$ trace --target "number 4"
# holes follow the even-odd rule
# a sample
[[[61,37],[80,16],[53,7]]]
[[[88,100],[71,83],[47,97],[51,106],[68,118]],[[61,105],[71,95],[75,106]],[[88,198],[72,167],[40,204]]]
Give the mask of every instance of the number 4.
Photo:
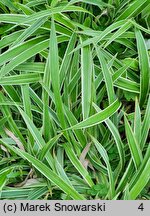
[[[144,209],[143,203],[141,203],[138,208],[139,210],[143,211]]]

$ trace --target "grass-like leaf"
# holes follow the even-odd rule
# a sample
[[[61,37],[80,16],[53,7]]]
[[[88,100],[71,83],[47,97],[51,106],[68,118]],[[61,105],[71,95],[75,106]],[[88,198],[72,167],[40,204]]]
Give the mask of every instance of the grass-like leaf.
[[[128,143],[131,153],[131,154],[136,168],[137,170],[140,165],[142,161],[142,157],[143,159],[139,144],[137,142],[135,138],[135,135],[133,133],[131,126],[130,126],[128,121],[125,115],[124,120],[125,118],[125,124],[126,134],[128,142]]]
[[[71,197],[75,199],[79,199],[83,200],[84,198],[83,196],[79,194],[71,187],[57,175],[49,168],[44,164],[40,161],[29,154],[20,150],[16,148],[11,147],[9,146],[10,149],[21,156],[23,158],[26,160],[27,160],[41,173],[51,181],[55,184],[66,193],[71,196]],[[7,145],[8,148],[8,146],[5,142],[4,145]]]
[[[79,123],[71,127],[71,129],[78,129],[90,127],[98,124],[102,122],[112,115],[119,109],[121,105],[119,101],[117,100],[115,100],[112,104],[105,109],[101,111],[100,112],[93,115]]]
[[[126,200],[133,199],[149,199],[149,178],[150,168],[149,163],[150,153],[149,140],[150,118],[150,101],[149,92],[150,88],[149,37],[150,31],[149,27],[150,7],[149,0],[120,1],[88,0],[41,0],[19,1],[1,0],[0,5],[0,136],[0,173],[1,177],[0,184],[0,196],[2,200],[25,199],[63,200],[74,199]]]
[[[135,31],[137,43],[138,52],[139,56],[139,65],[141,74],[140,81],[140,105],[142,106],[144,103],[146,99],[147,95],[149,91],[150,85],[149,81],[150,73],[150,67],[148,53],[144,39],[140,30],[136,29]]]

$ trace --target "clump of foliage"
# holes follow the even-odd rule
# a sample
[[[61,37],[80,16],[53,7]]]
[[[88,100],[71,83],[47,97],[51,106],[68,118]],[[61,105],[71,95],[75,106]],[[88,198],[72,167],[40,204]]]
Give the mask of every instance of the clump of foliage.
[[[150,125],[150,99],[149,95],[150,61],[150,5],[149,0],[127,0],[80,0],[41,0],[37,1],[31,0],[1,0],[0,5],[0,118],[0,193],[1,199],[122,199],[149,199],[150,159],[149,131]]]

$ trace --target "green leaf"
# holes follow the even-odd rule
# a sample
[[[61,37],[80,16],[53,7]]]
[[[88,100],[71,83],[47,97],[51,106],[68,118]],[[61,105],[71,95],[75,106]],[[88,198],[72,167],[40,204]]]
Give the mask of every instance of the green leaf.
[[[36,188],[31,191],[28,195],[27,200],[39,200],[37,199],[42,198],[42,196],[46,194],[48,192],[48,188],[46,187],[39,187],[41,188]]]
[[[68,12],[77,11],[79,12],[91,14],[89,11],[81,7],[75,6],[71,6],[73,5],[69,6],[65,5],[66,6],[61,6],[50,9],[44,10],[42,10],[33,14],[29,16],[28,16],[22,20],[22,23],[29,23],[36,20],[37,19],[44,17],[50,17],[48,16],[52,15],[62,12]]]
[[[27,85],[23,85],[21,88],[22,92],[23,102],[24,109],[26,113],[29,117],[32,121],[33,120],[31,108],[31,102],[29,92],[29,86]],[[29,131],[28,133],[29,139],[28,141],[30,146],[28,150],[33,153],[32,150],[33,145],[34,147],[34,139],[31,133]]]
[[[113,174],[110,164],[109,159],[107,152],[103,146],[92,136],[90,135],[91,138],[94,143],[95,146],[103,159],[107,167],[108,176],[109,176],[110,192],[110,197],[108,198],[112,199],[115,195],[115,188]]]
[[[34,138],[38,146],[38,150],[41,150],[46,144],[39,131],[33,123],[31,119],[29,117],[21,108],[17,107],[25,122],[30,132]],[[49,163],[49,165],[53,168],[54,168],[53,161],[53,159],[51,155],[49,154],[48,153],[46,158]]]
[[[81,77],[82,95],[82,106],[83,120],[89,117],[91,103],[92,91],[92,71],[93,65],[92,58],[92,54],[89,46],[88,46],[81,48]],[[88,58],[88,62],[87,60]]]
[[[114,82],[114,86],[118,87],[118,88],[134,93],[132,92],[136,93],[139,93],[140,91],[140,85],[137,83],[128,79],[120,77],[121,78],[119,78]]]
[[[53,146],[58,140],[61,136],[63,134],[58,134],[60,135],[57,135],[48,141],[49,142],[45,144],[40,151],[39,154],[38,158],[40,161],[44,159],[46,155],[51,149]]]
[[[45,37],[39,37],[29,40],[28,41],[23,43],[16,47],[14,47],[11,49],[9,49],[5,52],[0,55],[0,65],[2,65],[6,63],[12,59],[13,59],[23,52],[27,50],[28,50],[28,48],[32,49],[32,47],[36,45],[38,43],[39,43],[45,39]],[[7,39],[8,41],[8,38]]]
[[[68,142],[67,144],[65,144],[63,145],[65,149],[67,155],[72,163],[82,176],[88,184],[91,188],[94,184],[89,174],[85,168],[83,166],[75,154],[75,153],[72,148],[71,145],[70,146]]]
[[[60,75],[60,79],[61,87],[63,86],[66,75],[68,75],[68,69],[69,69],[73,54],[70,54],[70,53],[74,47],[77,39],[77,35],[74,33],[73,33],[69,40],[68,45],[65,52],[62,62],[60,66],[60,70],[59,71]]]
[[[120,21],[116,22],[109,26],[97,36],[94,37],[86,40],[81,44],[76,47],[72,52],[74,52],[78,50],[82,47],[92,44],[92,43],[96,45],[97,43],[101,41],[110,33],[114,31],[119,28],[127,22],[123,20]]]
[[[62,128],[65,129],[66,127],[65,118],[64,120],[64,115],[62,115],[63,111],[63,107],[62,100],[60,92],[60,87],[59,70],[59,61],[58,50],[57,39],[56,35],[55,28],[54,20],[52,19],[51,33],[50,42],[50,67],[51,77],[52,85],[54,93],[56,109],[58,117],[60,121]]]
[[[124,33],[130,28],[131,28],[132,24],[132,23],[129,22],[131,21],[127,21],[124,25],[121,26],[119,30],[118,30],[113,34],[105,45],[104,48],[105,48],[118,38],[120,36]]]
[[[10,170],[10,168],[6,168],[8,169],[2,172],[1,170],[0,173],[0,177],[1,175],[0,182],[0,194],[2,190],[9,178],[8,179],[8,174],[12,171],[12,167]]]
[[[142,12],[143,9],[149,4],[149,0],[145,0],[141,1],[137,0],[132,2],[130,3],[132,4],[128,5],[128,6],[119,17],[117,17],[116,21],[125,19],[130,18],[137,15]]]
[[[105,122],[107,124],[108,128],[112,134],[116,143],[120,159],[121,166],[121,170],[124,166],[125,162],[125,160],[124,145],[123,145],[119,132],[117,128],[114,124],[110,119],[106,119]],[[97,105],[93,103],[93,105],[97,112],[101,111],[101,110]]]
[[[17,127],[16,123],[13,118],[9,107],[4,105],[2,107],[1,105],[1,110],[4,116],[5,117],[9,117],[9,119],[8,124],[12,131],[19,139],[25,148],[27,147],[27,144],[22,134],[18,128],[18,125]],[[0,103],[6,102],[6,99],[2,93],[0,91]]]
[[[26,74],[28,73],[24,74],[16,75],[12,76],[2,77],[0,80],[0,85],[21,85],[28,84],[32,83],[39,82],[41,79],[40,75],[37,73],[30,73]]]
[[[135,184],[130,191],[130,198],[133,200],[135,200],[140,193],[149,181],[150,179],[150,171],[149,173],[150,167],[150,159],[149,159],[146,164],[145,167],[143,167],[142,173],[140,175],[137,182]]]
[[[115,96],[114,88],[113,87],[112,76],[107,66],[107,63],[103,55],[97,47],[96,46],[96,50],[99,61],[100,61],[103,75],[106,86],[108,97],[109,101],[109,105],[110,104],[114,102],[116,97]]]
[[[71,111],[65,106],[64,108],[65,110],[66,118],[67,118],[70,125],[71,126],[72,126],[78,123],[77,119],[75,117]],[[74,132],[76,136],[80,142],[82,147],[85,147],[86,143],[87,143],[85,135],[83,134],[82,130],[74,130]]]
[[[12,150],[12,151],[20,156],[24,159],[28,161],[42,174],[48,179],[51,181],[63,191],[67,194],[71,196],[74,200],[79,199],[84,200],[85,198],[77,192],[74,188],[70,186],[62,179],[48,167],[43,163],[26,152],[22,152],[22,151],[15,147],[12,147],[5,143],[2,143],[8,148]]]
[[[42,19],[39,19],[36,21],[24,31],[23,32],[12,45],[13,46],[17,46],[25,40],[35,32],[38,28],[45,23],[47,18],[46,19],[40,18]]]
[[[112,5],[108,5],[108,4],[100,0],[71,0],[70,3],[70,4],[74,4],[79,2],[83,2],[89,4],[91,4],[99,7],[100,8],[104,8],[102,7],[107,6],[114,7]]]
[[[23,51],[23,52],[16,56],[16,57],[0,70],[0,77],[1,77],[7,74],[15,68],[15,67],[24,62],[28,59],[35,55],[36,54],[42,51],[42,50],[47,48],[48,46],[48,40],[44,40],[46,41],[43,41],[33,46],[26,48],[28,49]],[[7,56],[6,57],[7,59]],[[5,60],[6,62],[6,59]]]
[[[135,106],[135,116],[134,120],[135,118],[134,123],[134,131],[135,137],[138,143],[140,143],[141,137],[141,113],[139,105],[137,98],[136,97]]]
[[[78,129],[90,127],[98,124],[104,121],[115,113],[119,109],[121,105],[119,101],[117,100],[114,101],[114,102],[105,109],[100,112],[93,115],[79,123],[75,125],[68,129]]]
[[[150,128],[150,120],[149,122],[150,116],[150,95],[147,102],[147,105],[145,113],[144,119],[142,123],[141,132],[141,137],[140,144],[142,148],[145,146],[149,132]]]
[[[124,116],[125,124],[125,128],[127,139],[131,154],[132,158],[134,162],[135,167],[138,171],[138,169],[143,159],[142,154],[140,147],[137,142],[135,138],[135,135],[134,135],[130,125],[129,124],[128,120],[127,120],[126,116]]]
[[[149,92],[150,84],[150,68],[148,52],[146,46],[144,39],[140,30],[136,29],[135,30],[136,37],[137,43],[138,52],[139,58],[139,64],[141,76],[140,77],[140,106],[144,106],[143,105],[146,99]]]

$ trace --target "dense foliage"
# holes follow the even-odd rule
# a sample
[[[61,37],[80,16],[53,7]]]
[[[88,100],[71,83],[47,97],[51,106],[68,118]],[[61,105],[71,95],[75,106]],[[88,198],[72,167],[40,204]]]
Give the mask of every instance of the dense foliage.
[[[149,199],[150,159],[149,131],[150,125],[150,99],[149,95],[150,61],[150,0],[70,0],[0,0],[0,106],[0,193],[1,199],[112,199]]]

